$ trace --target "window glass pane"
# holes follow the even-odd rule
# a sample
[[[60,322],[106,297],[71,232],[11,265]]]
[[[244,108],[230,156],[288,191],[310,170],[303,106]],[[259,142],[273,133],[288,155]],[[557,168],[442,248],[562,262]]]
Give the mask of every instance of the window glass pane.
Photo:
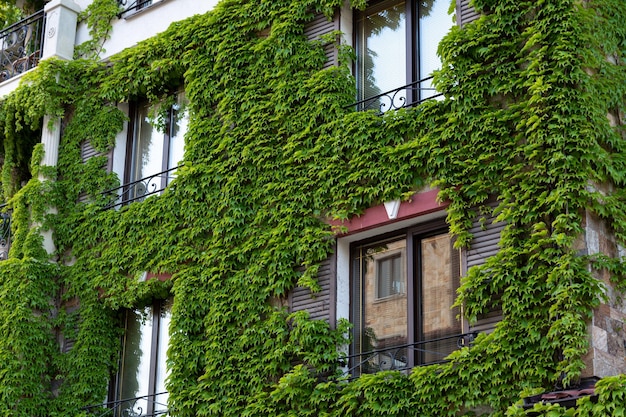
[[[360,264],[361,292],[360,308],[361,314],[361,322],[358,334],[359,341],[358,348],[358,353],[370,351],[376,349],[390,349],[382,353],[377,354],[369,358],[358,372],[365,373],[388,369],[401,369],[407,366],[406,348],[396,348],[407,343],[408,319],[407,295],[405,291],[390,294],[394,285],[403,289],[406,283],[405,262],[406,238],[367,246],[360,249],[361,260]],[[376,288],[382,280],[386,284],[386,288]],[[378,272],[387,275],[378,280]]]
[[[402,268],[402,259],[399,253],[392,256],[384,258],[378,260],[377,283],[377,298],[382,298],[405,292],[404,291],[404,280]]]
[[[440,59],[437,55],[437,49],[441,40],[453,25],[452,16],[448,14],[449,0],[431,0],[429,1],[419,2],[419,32],[418,36],[419,62],[420,67],[419,72],[421,79],[431,76],[433,71],[441,67]],[[422,87],[421,100],[430,97],[436,93],[432,88],[432,84],[430,80],[422,83]]]
[[[367,13],[361,14],[360,19],[357,23],[357,80],[360,100],[368,98],[401,87],[406,84],[407,77],[406,70],[406,40],[405,25],[406,21],[405,2],[386,2],[377,10]],[[400,102],[404,99],[406,93],[402,92],[395,99]],[[382,111],[389,109],[389,103],[380,103]],[[401,105],[399,102],[394,105]]]
[[[156,378],[155,383],[155,394],[160,394],[155,397],[155,402],[154,411],[161,411],[167,410],[167,403],[169,395],[166,391],[165,381],[169,373],[167,367],[167,350],[169,342],[169,328],[171,317],[171,312],[172,300],[168,299],[162,303],[159,319],[158,339],[156,369],[155,374]]]
[[[148,384],[150,377],[150,364],[152,329],[152,307],[148,307],[138,310],[129,310],[127,314],[121,371],[119,399],[130,399],[149,394]],[[134,403],[122,404],[123,407],[128,407],[137,412],[143,411],[147,410],[147,403],[144,399]]]
[[[150,122],[148,117],[151,107],[149,106],[142,106],[138,109],[137,120],[137,129],[133,152],[133,165],[131,171],[131,181],[138,180],[153,175],[157,174],[163,171],[163,133],[158,131]]]
[[[186,97],[184,93],[180,93],[177,98],[177,102],[172,109],[172,117],[170,131],[169,153],[168,162],[168,169],[171,168],[177,167],[183,159],[184,153],[184,136],[187,130],[189,118],[188,112],[185,108],[186,102]],[[174,173],[170,172],[168,176],[168,182],[173,179]]]
[[[423,363],[440,361],[457,348],[457,339],[453,337],[444,339],[449,336],[461,334],[461,324],[457,317],[458,309],[451,309],[456,297],[456,290],[459,284],[459,272],[458,251],[453,248],[451,237],[447,233],[422,239],[420,243],[421,265],[421,332],[423,341],[443,338],[443,340],[423,344]]]

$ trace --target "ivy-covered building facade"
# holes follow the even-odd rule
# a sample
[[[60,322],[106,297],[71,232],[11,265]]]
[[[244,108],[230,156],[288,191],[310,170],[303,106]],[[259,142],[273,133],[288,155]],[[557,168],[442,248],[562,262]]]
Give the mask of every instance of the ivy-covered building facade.
[[[27,0],[2,10],[15,21],[1,32],[0,121],[3,205],[0,215],[0,416],[618,416],[626,413],[626,265],[623,260],[626,243],[626,4],[621,0],[271,0],[137,0]]]

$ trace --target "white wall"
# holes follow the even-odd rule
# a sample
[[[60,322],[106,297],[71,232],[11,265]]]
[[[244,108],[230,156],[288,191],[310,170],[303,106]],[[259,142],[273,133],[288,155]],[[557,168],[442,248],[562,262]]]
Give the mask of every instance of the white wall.
[[[113,23],[113,28],[110,39],[104,45],[105,52],[100,58],[105,59],[123,50],[136,44],[140,41],[151,37],[166,30],[172,22],[183,20],[194,15],[206,13],[214,8],[219,0],[154,0],[152,5],[125,18],[116,19]],[[79,44],[89,39],[88,28],[83,24],[79,24],[75,43]],[[83,11],[93,0],[74,0]],[[126,4],[132,4],[135,0],[128,0]]]

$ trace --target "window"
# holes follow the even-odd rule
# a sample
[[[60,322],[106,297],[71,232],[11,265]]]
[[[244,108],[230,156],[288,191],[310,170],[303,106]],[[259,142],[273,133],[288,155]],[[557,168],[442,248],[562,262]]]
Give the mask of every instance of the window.
[[[362,108],[376,108],[383,112],[387,110],[407,106],[438,95],[432,86],[430,78],[432,72],[440,67],[440,62],[436,52],[440,41],[453,25],[452,16],[448,15],[449,0],[387,0],[373,3],[365,11],[357,13],[355,20],[355,28],[357,60],[355,73],[357,81],[358,98]]]
[[[186,132],[188,118],[184,109],[186,100],[184,94],[180,93],[176,98],[176,102],[166,113],[164,123],[164,130],[154,125],[153,117],[159,105],[152,105],[144,103],[136,106],[134,114],[131,114],[132,126],[129,130],[129,137],[127,155],[131,155],[127,160],[125,183],[128,185],[124,191],[124,201],[134,201],[159,192],[165,188],[173,178],[178,163],[182,160],[184,151],[184,136]]]
[[[115,413],[120,416],[133,415],[159,415],[167,411],[167,405],[168,395],[165,388],[165,380],[167,376],[166,355],[169,338],[168,332],[171,313],[171,299],[158,301],[141,309],[129,310],[125,314],[122,357],[116,391]]]
[[[402,262],[404,258],[402,252],[398,251],[393,251],[394,253],[388,254],[389,251],[382,250],[384,257],[375,260],[376,268],[376,299],[381,299],[395,295],[404,294],[404,291],[406,279]]]
[[[356,243],[351,246],[351,278],[352,282],[351,311],[354,328],[352,352],[355,359],[350,366],[355,375],[391,369],[407,369],[417,365],[439,362],[457,348],[462,337],[462,328],[458,308],[453,308],[460,277],[460,262],[459,251],[453,248],[453,242],[443,221],[433,224]]]

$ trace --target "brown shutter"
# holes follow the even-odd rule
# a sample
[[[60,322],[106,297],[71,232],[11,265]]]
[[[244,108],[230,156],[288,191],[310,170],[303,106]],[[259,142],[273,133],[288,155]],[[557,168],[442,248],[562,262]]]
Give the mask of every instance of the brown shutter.
[[[339,29],[339,21],[337,13],[331,21],[323,14],[318,14],[313,19],[313,20],[305,24],[304,32],[308,40],[312,41],[317,40],[323,35]],[[327,58],[324,68],[326,68],[337,65],[338,61],[336,44],[334,42],[323,45]]]
[[[333,328],[335,324],[335,297],[336,269],[336,257],[334,253],[322,262],[318,271],[317,279],[322,291],[312,294],[309,288],[297,287],[292,290],[289,295],[289,311],[294,312],[306,310],[309,314],[311,319],[318,320],[326,320]]]
[[[463,250],[461,267],[463,275],[466,275],[469,268],[484,264],[487,258],[493,256],[498,252],[499,248],[500,235],[506,224],[498,221],[494,223],[495,218],[489,213],[482,216],[478,216],[474,219],[472,227],[470,231],[473,235],[473,239],[469,248]],[[469,328],[470,332],[474,331],[479,332],[488,332],[492,331],[496,323],[502,320],[502,311],[495,298],[493,308],[487,313],[477,319],[476,323],[472,324]],[[492,209],[498,204],[494,202],[488,205]]]
[[[111,172],[112,168],[112,151],[104,152],[99,152],[94,148],[89,140],[86,140],[81,143],[81,161],[83,164],[93,157],[98,156],[107,156],[107,162],[103,167],[107,172]],[[88,201],[88,197],[87,193],[83,192],[78,196],[78,201],[83,203]]]
[[[504,227],[504,223],[493,223],[493,217],[487,216],[483,225],[479,218],[475,219],[473,226],[470,230],[473,236],[470,248],[466,250],[464,258],[464,272],[465,274],[470,267],[483,264],[487,258],[496,254],[499,249],[500,234]]]
[[[466,24],[478,19],[479,15],[474,6],[470,5],[470,0],[456,0],[456,13],[457,23],[461,28]]]
[[[60,349],[61,353],[68,354],[75,344],[77,332],[78,330],[76,322],[72,322],[74,323],[68,325],[73,326],[67,331],[61,331],[59,334],[59,341]],[[79,307],[78,298],[74,297],[66,302],[64,306],[63,306],[67,315],[70,316],[76,314]],[[70,338],[67,333],[72,333]]]

